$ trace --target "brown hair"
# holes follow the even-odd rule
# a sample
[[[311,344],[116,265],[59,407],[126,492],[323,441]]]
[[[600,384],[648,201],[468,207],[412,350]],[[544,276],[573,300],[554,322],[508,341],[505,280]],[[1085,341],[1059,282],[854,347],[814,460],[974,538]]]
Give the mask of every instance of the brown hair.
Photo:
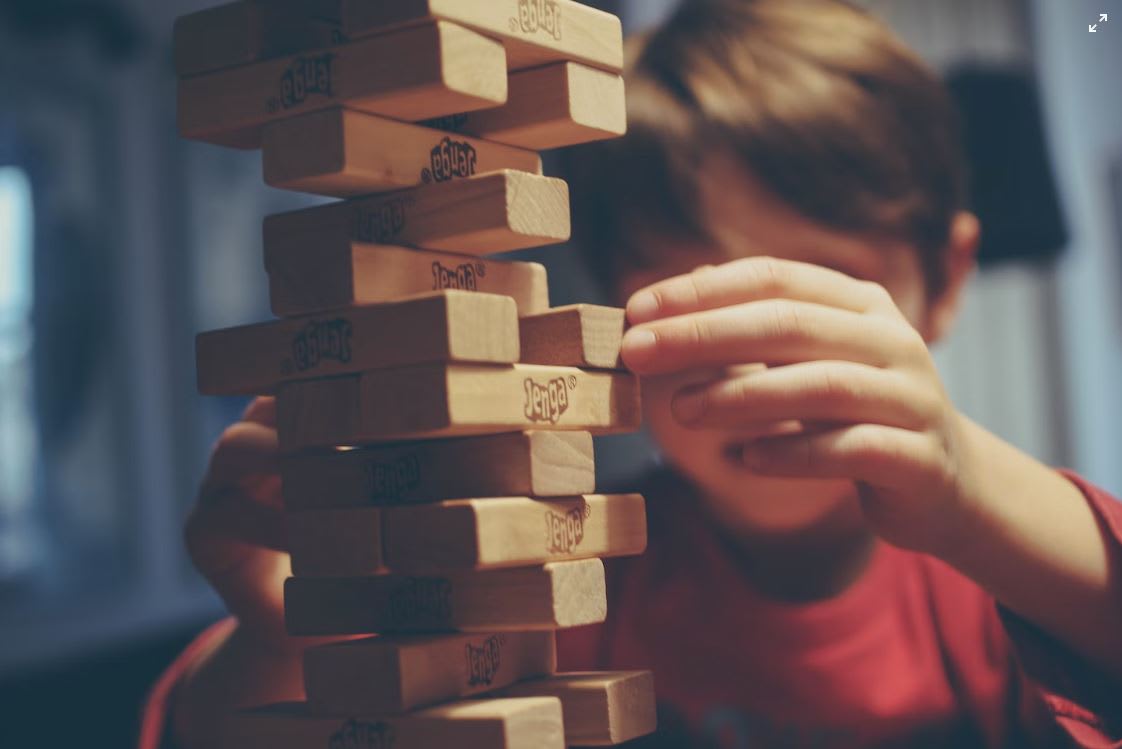
[[[657,264],[649,249],[629,240],[638,226],[643,235],[685,239],[710,239],[697,205],[698,166],[703,155],[726,151],[769,190],[801,214],[826,226],[909,242],[919,250],[929,290],[937,293],[945,282],[941,251],[947,244],[952,215],[965,205],[965,175],[957,115],[948,93],[934,73],[880,21],[844,0],[688,0],[659,30],[629,41],[627,70],[629,133],[623,138],[574,149],[565,155],[565,170],[573,184],[574,235],[592,271],[612,288],[623,273]]]

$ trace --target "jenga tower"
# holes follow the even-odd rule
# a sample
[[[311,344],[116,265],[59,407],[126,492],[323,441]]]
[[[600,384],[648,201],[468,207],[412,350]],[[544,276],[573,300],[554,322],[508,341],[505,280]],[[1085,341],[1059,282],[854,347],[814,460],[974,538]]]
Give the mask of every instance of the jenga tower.
[[[564,241],[570,234],[567,184],[542,175],[538,151],[621,135],[626,130],[619,19],[569,0],[242,0],[178,19],[174,33],[182,135],[220,145],[262,149],[265,180],[272,186],[340,198],[338,202],[265,218],[264,251],[276,321],[201,334],[197,342],[199,390],[207,394],[275,394],[294,575],[284,590],[287,627],[293,636],[372,635],[308,649],[304,662],[306,704],[264,706],[231,717],[222,746],[282,749],[536,749],[617,744],[655,730],[653,680],[648,672],[556,674],[555,630],[600,622],[607,616],[603,558],[641,553],[647,541],[643,497],[595,494],[592,434],[636,430],[640,418],[638,382],[618,365],[624,311],[587,305],[550,309],[544,267],[482,256]]]

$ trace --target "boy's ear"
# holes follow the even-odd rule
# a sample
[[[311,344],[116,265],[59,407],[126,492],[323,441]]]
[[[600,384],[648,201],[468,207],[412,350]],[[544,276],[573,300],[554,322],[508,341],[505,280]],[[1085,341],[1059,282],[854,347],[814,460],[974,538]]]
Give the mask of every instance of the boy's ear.
[[[924,335],[929,345],[938,342],[950,332],[958,313],[962,292],[976,265],[976,257],[981,235],[980,222],[974,214],[967,211],[959,211],[953,218],[947,246],[944,256],[945,260],[946,282],[941,292],[929,300]]]

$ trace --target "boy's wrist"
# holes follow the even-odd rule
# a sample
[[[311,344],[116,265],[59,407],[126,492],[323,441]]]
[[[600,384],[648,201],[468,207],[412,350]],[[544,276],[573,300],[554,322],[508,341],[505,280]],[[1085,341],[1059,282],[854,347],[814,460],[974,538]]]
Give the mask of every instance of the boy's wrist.
[[[200,689],[200,675],[205,677],[211,662],[227,645],[237,631],[237,622],[231,622],[229,628],[217,634],[204,650],[199,651],[186,667],[171,691],[168,702],[168,714],[167,718],[171,735],[177,747],[193,747],[192,739],[201,721],[208,717],[204,707],[206,688]]]
[[[1012,536],[1024,531],[1021,520],[1011,506],[1029,473],[1057,475],[1054,470],[1021,453],[956,410],[954,414],[956,425],[955,433],[960,444],[956,451],[960,461],[956,468],[953,494],[944,505],[940,527],[944,528],[930,554],[973,577],[974,570],[992,563],[996,551],[1010,542]]]
[[[993,531],[990,521],[994,516],[993,507],[1001,498],[991,496],[980,476],[979,465],[985,465],[985,461],[980,454],[979,435],[980,428],[955,409],[953,414],[955,438],[961,443],[956,451],[959,462],[956,467],[951,496],[941,505],[937,532],[933,532],[933,544],[928,553],[961,570],[961,565],[975,558],[979,548],[984,548]]]
[[[303,688],[301,674],[302,650],[281,648],[260,633],[240,623],[233,623],[211,647],[192,662],[177,685],[170,707],[174,739],[184,747],[211,746],[217,741],[217,732],[228,715],[247,706],[303,699]]]
[[[985,545],[989,532],[987,518],[993,517],[988,505],[994,501],[976,478],[979,472],[977,466],[986,464],[975,448],[976,439],[970,432],[977,427],[955,409],[948,417],[951,423],[944,432],[954,444],[947,452],[953,456],[953,467],[942,471],[942,477],[928,483],[912,497],[898,496],[893,499],[898,502],[917,502],[915,506],[897,515],[890,512],[886,516],[894,522],[886,527],[879,526],[876,521],[882,519],[874,515],[870,516],[876,532],[891,543],[913,551],[935,557],[955,567],[963,560],[972,558],[976,549]]]

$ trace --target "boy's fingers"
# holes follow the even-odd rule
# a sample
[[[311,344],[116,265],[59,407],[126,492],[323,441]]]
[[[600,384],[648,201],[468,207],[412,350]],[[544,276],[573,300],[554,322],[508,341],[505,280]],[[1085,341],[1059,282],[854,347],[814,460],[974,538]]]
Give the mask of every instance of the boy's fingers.
[[[940,405],[930,393],[899,372],[843,361],[816,361],[768,369],[684,389],[677,394],[672,402],[673,413],[684,425],[696,427],[735,427],[750,423],[765,423],[792,420],[819,422],[850,422],[871,423],[915,430],[926,428],[939,413]]]
[[[261,501],[263,497],[279,496],[279,485],[269,490],[257,492],[258,496],[235,489],[218,490],[201,496],[189,519],[187,528],[189,547],[202,549],[198,542],[213,540],[221,542],[232,542],[286,552],[288,546],[284,511],[279,506],[267,501]]]
[[[924,433],[880,425],[860,424],[814,434],[761,439],[747,443],[743,451],[744,462],[755,473],[766,476],[795,478],[846,479],[862,482],[882,489],[906,489],[941,469],[943,457],[934,441]]]
[[[276,430],[257,422],[243,421],[234,424],[227,428],[216,443],[203,484],[204,488],[235,486],[250,477],[279,473],[279,450]]]
[[[276,424],[276,402],[274,397],[262,396],[253,399],[245,410],[242,417],[242,421],[255,423],[270,427],[275,428]]]
[[[278,641],[283,638],[283,581],[292,574],[289,555],[234,538],[252,521],[248,519],[231,519],[232,510],[199,507],[190,515],[185,534],[187,547],[193,563],[227,605],[229,612],[253,630]],[[277,521],[265,520],[265,524],[275,529]]]
[[[895,305],[886,291],[877,284],[858,280],[837,271],[807,263],[754,256],[716,266],[701,267],[693,272],[661,281],[635,293],[627,303],[627,318],[634,325],[668,317],[760,300],[778,298],[815,303],[859,313],[895,309]]]
[[[230,613],[258,635],[272,642],[284,642],[283,582],[291,573],[284,512],[262,503],[253,495],[230,488],[201,498],[188,518],[185,528],[185,541],[190,556],[198,571],[206,578],[226,604]],[[279,480],[273,477],[273,494],[279,495]]]
[[[922,340],[912,328],[880,317],[868,316],[817,304],[784,300],[767,300],[678,316],[633,327],[624,336],[621,354],[628,368],[642,376],[752,362],[785,364],[822,359],[852,361],[885,368],[912,357],[920,361],[920,352],[927,353]]]

